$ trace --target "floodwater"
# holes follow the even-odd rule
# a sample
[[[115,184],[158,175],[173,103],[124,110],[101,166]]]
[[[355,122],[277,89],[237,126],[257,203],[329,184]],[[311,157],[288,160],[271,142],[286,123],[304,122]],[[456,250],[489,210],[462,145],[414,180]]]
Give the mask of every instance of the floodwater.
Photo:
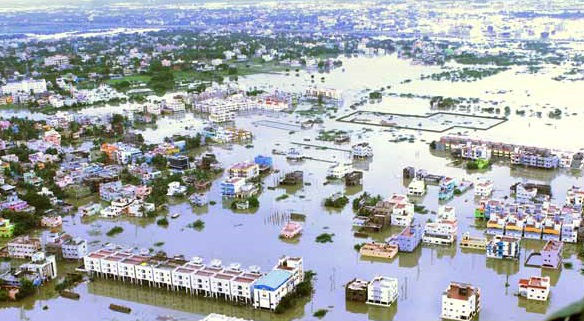
[[[211,147],[225,166],[237,161],[251,159],[258,154],[270,154],[272,149],[287,149],[294,142],[333,146],[313,139],[321,128],[351,131],[352,142],[369,141],[376,155],[371,161],[357,161],[353,166],[364,171],[363,187],[347,189],[341,182],[324,185],[328,162],[310,160],[291,164],[282,156],[273,155],[275,166],[283,172],[293,169],[303,170],[308,185],[294,189],[264,189],[259,198],[260,209],[250,212],[233,212],[220,196],[219,181],[215,181],[208,195],[217,205],[194,209],[185,201],[173,200],[168,212],[182,214],[167,227],[156,226],[154,219],[112,219],[67,217],[63,231],[88,239],[93,248],[106,241],[130,247],[162,249],[170,255],[201,256],[208,261],[218,257],[225,265],[236,261],[244,266],[257,265],[268,271],[282,254],[303,256],[306,270],[313,270],[318,274],[312,299],[281,315],[194,297],[101,280],[77,286],[74,291],[82,295],[78,302],[59,297],[47,289],[45,295],[5,307],[0,313],[3,320],[78,320],[82,314],[85,320],[197,320],[212,312],[256,320],[315,320],[312,314],[323,307],[330,311],[322,320],[439,320],[441,294],[451,281],[467,282],[481,288],[481,309],[478,320],[536,320],[582,297],[582,260],[576,256],[582,245],[565,245],[564,260],[573,263],[573,268],[550,272],[523,266],[526,254],[543,246],[543,241],[523,240],[520,261],[487,260],[484,253],[462,250],[458,246],[442,247],[421,245],[414,253],[401,253],[391,261],[370,260],[359,257],[353,246],[366,240],[354,238],[351,223],[354,214],[349,203],[342,211],[323,207],[323,199],[336,192],[345,192],[351,200],[363,191],[384,196],[407,192],[402,177],[402,168],[409,165],[432,172],[461,178],[478,176],[454,164],[453,160],[429,151],[427,143],[441,135],[410,130],[393,130],[342,123],[326,117],[323,126],[290,134],[289,130],[265,126],[273,121],[292,123],[302,118],[285,114],[277,118],[267,115],[246,116],[237,120],[237,126],[252,130],[255,136],[252,149],[237,145]],[[514,93],[496,96],[510,103],[526,84],[516,79],[524,77],[511,71],[473,83],[457,84],[415,80],[406,84],[399,83],[436,67],[413,66],[392,56],[371,58],[355,58],[345,61],[345,72],[337,70],[325,75],[325,85],[344,89],[346,102],[336,116],[351,112],[347,106],[362,93],[363,89],[391,85],[399,93],[415,92],[422,94],[487,98],[484,91],[511,87]],[[548,95],[557,95],[562,105],[579,114],[558,120],[510,115],[510,121],[483,133],[537,144],[579,149],[583,142],[578,139],[556,139],[574,131],[582,119],[576,102],[561,97],[569,84],[549,88]],[[572,185],[582,184],[580,173],[511,168],[503,163],[496,163],[489,172],[480,173],[495,179],[495,197],[508,196],[510,184],[523,180],[552,184],[553,202],[563,203],[566,191]],[[397,303],[388,309],[344,301],[344,285],[353,278],[372,279],[376,274],[399,278],[400,293]],[[533,303],[515,296],[519,278],[548,274],[553,282],[549,302]],[[476,203],[472,190],[447,202],[456,207],[459,223],[459,239],[466,230],[473,235],[483,235],[472,214]],[[366,109],[425,114],[430,109],[425,100],[384,97],[380,104],[365,104]],[[246,85],[281,85],[298,90],[311,82],[302,71],[300,77],[281,75],[258,75],[239,80]],[[291,211],[307,215],[303,234],[296,243],[278,239],[283,214]],[[312,157],[331,161],[346,160],[349,153],[311,148],[303,151]],[[431,211],[438,210],[437,189],[434,185],[420,201]],[[107,307],[111,302],[131,307],[133,313],[126,315],[110,311]],[[383,241],[401,229],[394,228],[371,236],[375,241]],[[334,232],[333,243],[315,243],[316,235]],[[197,219],[205,221],[205,227],[201,232],[186,226]],[[414,136],[415,142],[391,143],[397,135]],[[124,227],[124,231],[112,238],[104,234],[115,225]],[[554,98],[531,89],[533,95],[540,95],[539,108]],[[273,185],[274,175],[264,178],[264,187]],[[415,214],[424,223],[433,214]],[[290,198],[278,201],[274,198],[289,192]],[[350,143],[336,147],[350,149]]]

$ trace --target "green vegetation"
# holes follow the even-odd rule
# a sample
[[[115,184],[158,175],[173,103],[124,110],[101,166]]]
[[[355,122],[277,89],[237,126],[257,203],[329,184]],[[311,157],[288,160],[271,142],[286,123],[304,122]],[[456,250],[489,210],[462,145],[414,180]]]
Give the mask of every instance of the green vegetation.
[[[369,93],[369,99],[375,100],[382,99],[382,93],[378,91],[374,91]]]
[[[205,222],[199,219],[198,219],[192,223],[189,223],[187,226],[187,227],[192,228],[198,231],[199,231],[203,230],[205,226]]]
[[[357,212],[358,214],[363,215],[367,214],[365,210],[364,211],[364,207],[369,206],[375,206],[378,202],[382,200],[381,194],[374,197],[367,192],[362,193],[358,198],[352,200],[352,206],[353,210]]]
[[[72,287],[83,280],[83,276],[81,274],[75,273],[68,273],[62,281],[55,285],[55,291],[59,292],[67,289]]]
[[[314,290],[313,285],[313,280],[317,273],[309,270],[304,273],[304,281],[300,282],[294,291],[288,294],[281,298],[280,302],[276,308],[274,313],[281,314],[295,306],[300,299],[309,298],[307,297],[311,296]]]
[[[491,166],[491,162],[487,160],[482,159],[478,159],[473,161],[468,161],[466,164],[466,168],[469,170],[480,170],[488,168]]]
[[[276,202],[277,201],[283,200],[288,198],[289,196],[289,195],[285,193],[275,198]]]
[[[324,317],[328,312],[328,310],[326,309],[320,309],[313,313],[313,316],[316,317],[320,319]]]
[[[165,243],[166,242],[158,241],[160,242],[155,242],[153,245],[156,247],[160,247],[164,245]]]
[[[119,226],[116,226],[112,228],[105,234],[110,237],[111,237],[118,234],[123,232],[124,230],[123,228]]]
[[[169,222],[167,218],[165,217],[161,217],[163,218],[158,219],[156,223],[159,226],[163,226],[165,227],[169,225]]]
[[[446,71],[429,75],[422,75],[419,79],[431,79],[437,81],[447,80],[452,82],[463,81],[469,82],[479,80],[487,77],[492,76],[509,69],[506,67],[484,68],[468,68],[466,67],[464,68]]]
[[[323,233],[317,236],[315,241],[318,243],[332,243],[334,234],[327,233]]]
[[[337,196],[332,196],[328,198],[325,199],[325,201],[324,205],[327,207],[339,208],[343,208],[347,203],[348,205],[349,200],[344,194],[343,196],[335,197]]]
[[[414,204],[414,212],[416,213],[423,214],[427,214],[428,212],[424,205],[422,205]]]

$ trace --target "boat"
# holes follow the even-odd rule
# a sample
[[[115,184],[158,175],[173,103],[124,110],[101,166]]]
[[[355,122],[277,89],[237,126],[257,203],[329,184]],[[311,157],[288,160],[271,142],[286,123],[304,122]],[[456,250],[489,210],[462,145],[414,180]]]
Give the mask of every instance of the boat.
[[[174,213],[176,214],[172,214],[171,217],[173,219],[175,219],[179,217],[181,215],[178,213]]]

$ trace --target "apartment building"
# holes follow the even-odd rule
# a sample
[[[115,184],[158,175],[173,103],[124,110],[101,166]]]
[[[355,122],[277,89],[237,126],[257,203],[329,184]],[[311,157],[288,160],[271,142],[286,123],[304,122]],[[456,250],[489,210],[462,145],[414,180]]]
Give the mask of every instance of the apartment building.
[[[303,262],[301,257],[282,257],[272,271],[269,272],[256,281],[253,287],[253,300],[255,308],[275,310],[282,298],[283,297],[294,290],[297,285],[304,280]]]
[[[486,252],[487,258],[504,259],[519,259],[520,251],[520,239],[509,236],[500,235],[496,235],[493,239],[488,242],[486,248]]]
[[[469,284],[455,282],[451,282],[442,295],[442,307],[441,318],[449,320],[471,320],[480,310],[480,289]]]
[[[547,301],[550,293],[550,277],[544,277],[532,276],[526,279],[520,279],[518,283],[519,295],[525,297],[529,300]]]
[[[37,252],[41,249],[41,243],[40,239],[36,238],[32,238],[28,236],[20,236],[7,243],[8,256],[12,258],[30,258]]]
[[[400,252],[413,252],[418,246],[421,243],[424,231],[420,223],[416,221],[412,221],[410,225],[406,227],[396,236],[392,237],[391,241],[397,243]]]
[[[408,190],[407,195],[410,196],[418,197],[423,196],[426,192],[426,185],[424,180],[422,179],[414,178],[410,183],[408,186]]]
[[[362,245],[359,251],[360,255],[365,257],[369,257],[387,259],[391,259],[397,255],[399,248],[397,244],[393,242],[387,243],[382,243],[372,242],[370,243],[366,243]]]
[[[259,176],[259,165],[255,163],[251,162],[238,162],[229,167],[228,172],[230,178],[242,178],[246,180],[252,179]]]
[[[359,143],[352,146],[351,152],[354,158],[369,158],[373,157],[373,152],[371,147],[368,143],[362,142],[363,143]]]
[[[398,281],[396,278],[392,278],[383,276],[377,276],[368,283],[367,290],[367,299],[366,303],[372,305],[384,306],[389,307],[392,303],[396,301],[399,293],[398,288]]]
[[[36,94],[43,93],[47,91],[47,85],[44,79],[27,79],[16,82],[10,82],[1,87],[3,95],[11,95],[19,93],[32,93]]]
[[[248,270],[242,269],[239,264],[232,264],[227,267],[223,266],[220,260],[212,260],[207,266],[199,256],[187,261],[182,255],[169,258],[163,255],[152,255],[137,254],[126,251],[119,251],[103,248],[88,254],[83,258],[86,272],[92,275],[147,286],[162,288],[172,291],[194,295],[198,295],[253,305],[257,308],[275,309],[281,297],[294,290],[297,285],[303,280],[304,275],[301,258],[283,256],[278,262],[272,271],[266,274],[261,274],[258,267],[252,267]]]

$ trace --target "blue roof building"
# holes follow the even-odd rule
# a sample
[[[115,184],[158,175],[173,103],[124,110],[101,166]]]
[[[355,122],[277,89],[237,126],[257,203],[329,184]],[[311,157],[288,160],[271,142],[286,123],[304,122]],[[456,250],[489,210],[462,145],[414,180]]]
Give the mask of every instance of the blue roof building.
[[[276,291],[290,279],[293,273],[287,271],[281,270],[273,270],[258,279],[254,285],[254,289],[257,289],[271,291]]]

